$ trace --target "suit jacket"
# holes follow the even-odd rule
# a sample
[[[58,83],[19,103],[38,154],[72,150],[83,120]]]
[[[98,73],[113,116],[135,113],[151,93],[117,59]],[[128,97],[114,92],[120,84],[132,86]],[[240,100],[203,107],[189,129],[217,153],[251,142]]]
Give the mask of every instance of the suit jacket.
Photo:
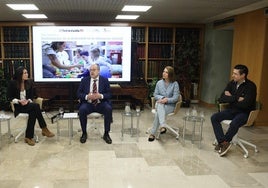
[[[109,83],[108,79],[102,76],[99,76],[99,83],[98,92],[103,95],[103,99],[100,99],[100,102],[109,101],[109,100],[111,97],[110,83]],[[90,90],[90,86],[91,78],[92,77],[88,76],[83,78],[82,79],[77,92],[77,96],[79,99],[81,103],[84,103],[88,101],[86,100],[85,99],[86,95],[88,94]]]
[[[14,99],[20,99],[20,89],[17,88],[17,84],[16,80],[11,80],[9,83],[7,93],[7,97],[10,102]],[[33,98],[36,98],[34,87],[33,88],[34,83],[32,79],[29,79],[25,81],[26,99],[30,99],[33,100]],[[14,104],[15,109],[14,113],[15,117],[19,114],[20,110],[20,108],[22,108],[24,107],[19,104]]]

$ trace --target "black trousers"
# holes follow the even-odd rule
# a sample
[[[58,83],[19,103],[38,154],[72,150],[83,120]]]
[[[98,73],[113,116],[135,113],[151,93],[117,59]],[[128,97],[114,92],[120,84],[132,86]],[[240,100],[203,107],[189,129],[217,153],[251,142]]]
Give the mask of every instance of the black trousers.
[[[37,118],[40,128],[44,128],[47,127],[46,123],[43,117],[39,104],[35,103],[28,103],[28,104],[24,106],[20,105],[15,105],[16,111],[20,113],[25,113],[29,114],[28,121],[27,120],[27,125],[25,137],[30,138],[30,139],[34,137],[34,129],[36,121]]]

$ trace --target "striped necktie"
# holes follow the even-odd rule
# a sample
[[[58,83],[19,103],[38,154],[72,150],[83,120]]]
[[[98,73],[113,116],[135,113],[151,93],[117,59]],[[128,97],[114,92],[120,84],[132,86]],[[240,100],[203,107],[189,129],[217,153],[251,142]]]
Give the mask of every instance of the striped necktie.
[[[96,81],[98,80],[94,79],[93,82],[93,94],[97,93],[97,86]],[[96,106],[98,102],[98,100],[92,100],[92,104],[94,104]]]

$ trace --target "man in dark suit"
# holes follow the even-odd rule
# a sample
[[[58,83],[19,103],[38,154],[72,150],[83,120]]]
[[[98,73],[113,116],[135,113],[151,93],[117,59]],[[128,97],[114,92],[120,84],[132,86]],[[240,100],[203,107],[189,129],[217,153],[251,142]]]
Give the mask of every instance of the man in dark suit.
[[[79,116],[81,126],[82,130],[82,135],[80,139],[80,143],[85,143],[87,139],[87,115],[93,112],[97,112],[104,115],[104,128],[105,132],[104,133],[103,138],[107,144],[111,144],[112,141],[109,135],[111,120],[112,122],[112,107],[109,100],[111,97],[110,85],[108,79],[100,75],[100,66],[97,64],[92,64],[89,69],[90,75],[82,79],[79,87],[77,93],[78,98],[80,99]]]

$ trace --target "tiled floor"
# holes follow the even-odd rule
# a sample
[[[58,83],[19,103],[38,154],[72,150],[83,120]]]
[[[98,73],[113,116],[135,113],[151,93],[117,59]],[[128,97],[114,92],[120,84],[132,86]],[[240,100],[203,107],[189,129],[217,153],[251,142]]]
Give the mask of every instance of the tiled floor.
[[[6,122],[1,122],[3,138],[0,153],[0,188],[88,188],[103,188],[107,187],[116,188],[146,188],[150,187],[159,188],[184,187],[189,188],[193,187],[220,188],[224,187],[247,188],[255,188],[268,187],[268,127],[261,127],[241,128],[239,134],[244,138],[257,144],[260,153],[254,153],[253,149],[249,148],[249,158],[244,159],[242,150],[237,146],[233,146],[226,156],[220,158],[212,145],[214,138],[209,118],[216,109],[205,109],[200,107],[205,113],[205,119],[202,144],[200,150],[197,142],[192,144],[188,136],[184,146],[181,137],[178,141],[171,133],[161,135],[160,140],[148,143],[146,131],[152,125],[153,115],[148,107],[143,111],[140,120],[140,135],[139,142],[128,133],[124,133],[124,141],[121,140],[121,128],[122,122],[121,111],[114,110],[111,136],[114,144],[108,145],[102,139],[98,131],[90,132],[86,144],[80,144],[79,139],[81,135],[79,121],[74,119],[74,137],[70,146],[69,144],[67,126],[67,120],[60,120],[61,134],[60,139],[43,137],[37,123],[36,132],[41,141],[32,147],[24,143],[22,137],[17,144],[12,139],[8,139]],[[182,108],[176,116],[170,119],[169,123],[179,128],[182,133],[183,122],[182,118],[186,109]],[[11,128],[14,135],[26,124],[25,118],[11,118]],[[56,124],[51,124],[50,117],[54,114],[50,112],[45,115],[49,128],[56,134]],[[102,127],[103,120],[98,120]],[[128,119],[125,125],[129,125]]]

